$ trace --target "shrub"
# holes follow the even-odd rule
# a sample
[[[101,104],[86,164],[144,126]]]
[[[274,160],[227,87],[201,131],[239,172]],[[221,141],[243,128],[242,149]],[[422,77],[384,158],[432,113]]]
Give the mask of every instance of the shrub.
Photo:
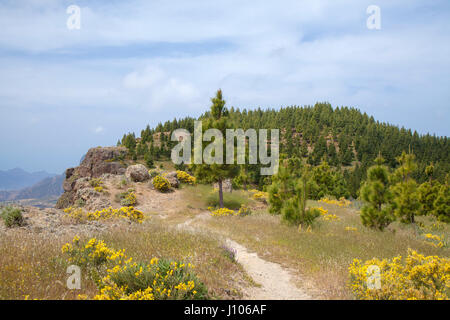
[[[87,268],[89,276],[96,282],[99,292],[93,298],[97,300],[158,300],[175,299],[179,300],[192,299],[204,299],[208,297],[206,288],[198,279],[193,271],[194,265],[164,259],[152,258],[149,263],[140,263],[132,262],[133,258],[125,256],[125,250],[115,250],[107,247],[103,241],[93,238],[82,244],[77,236],[73,238],[72,243],[66,243],[62,248],[62,253],[69,255],[69,263],[73,263]]]
[[[251,190],[249,191],[253,193],[252,197],[253,199],[264,203],[267,203],[268,194],[265,192],[260,191],[256,190]]]
[[[340,220],[340,218],[334,214],[329,213],[328,210],[324,209],[321,207],[317,208],[310,208],[314,210],[318,210],[318,211],[323,220],[327,221]]]
[[[24,223],[23,222],[22,209],[10,206],[5,207],[0,210],[0,215],[4,222],[7,227],[20,226]]]
[[[99,178],[92,178],[89,182],[91,186],[91,187],[95,188],[100,187],[103,185],[103,181]]]
[[[137,199],[133,189],[128,189],[127,191],[122,193],[116,194],[115,198],[118,203],[119,201],[121,205],[124,206],[132,206],[136,204],[137,203]]]
[[[85,200],[84,200],[80,198],[81,199],[77,199],[75,202],[75,206],[77,207],[81,207],[80,208],[85,206],[86,203]]]
[[[321,199],[317,202],[321,202],[323,203],[336,205],[340,207],[347,207],[351,205],[351,201],[348,200],[342,197],[338,200],[327,198],[329,197],[325,197]]]
[[[177,179],[183,183],[191,184],[192,185],[196,183],[196,178],[193,176],[192,176],[186,172],[185,171],[177,170]]]
[[[151,169],[148,171],[149,175],[153,178],[159,175],[161,175],[162,171],[160,169],[154,168],[156,169]]]
[[[134,208],[132,205],[127,207],[123,207],[119,209],[113,209],[112,207],[104,208],[104,209],[91,212],[85,211],[80,208],[74,208],[70,207],[63,210],[67,214],[71,217],[79,221],[86,220],[98,220],[116,218],[125,218],[135,222],[142,223],[144,216],[143,212]]]
[[[104,187],[102,186],[98,186],[94,187],[94,190],[100,193],[102,193],[104,191]]]
[[[221,248],[222,250],[223,248],[224,255],[232,261],[235,262],[236,260],[236,256],[237,252],[236,249],[233,248],[226,245],[222,245]]]
[[[243,216],[250,215],[251,213],[251,209],[244,205],[241,205],[240,210],[239,208],[238,214],[239,216]]]
[[[162,192],[166,192],[170,190],[170,182],[166,178],[159,175],[155,177],[154,177],[152,181],[153,186],[159,191]]]
[[[450,298],[450,259],[433,256],[426,256],[422,255],[413,250],[409,249],[408,254],[404,261],[401,256],[395,257],[391,260],[384,259],[382,260],[374,259],[363,262],[356,258],[350,266],[349,270],[351,281],[351,289],[356,298],[367,300],[397,300],[418,299],[422,300],[433,299],[442,299],[446,300]],[[377,266],[380,270],[381,288],[377,289],[372,289],[368,287],[368,271],[371,266]]]
[[[211,216],[223,216],[238,215],[238,212],[235,211],[227,208],[220,208],[214,211],[212,207],[207,208],[211,211]]]

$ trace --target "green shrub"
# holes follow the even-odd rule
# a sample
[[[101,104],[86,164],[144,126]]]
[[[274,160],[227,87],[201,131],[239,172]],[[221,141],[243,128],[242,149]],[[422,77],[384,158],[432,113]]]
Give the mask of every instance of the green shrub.
[[[89,181],[89,182],[91,186],[91,187],[96,188],[101,187],[103,185],[103,181],[99,178],[94,178]]]
[[[154,168],[156,169],[151,169],[148,171],[150,176],[152,177],[150,178],[153,178],[159,175],[161,175],[162,171],[160,169]]]
[[[251,209],[244,205],[240,205],[242,206],[239,209],[238,214],[239,216],[243,216],[250,215],[251,213]]]
[[[22,209],[10,206],[8,206],[1,209],[0,214],[0,215],[4,222],[7,227],[20,226],[24,223],[23,222]]]
[[[115,199],[118,202],[123,206],[131,206],[135,205],[137,201],[136,196],[134,192],[134,189],[131,188],[124,192],[116,194]]]
[[[155,263],[151,264],[146,264],[140,263],[127,265],[127,268],[121,268],[116,272],[110,273],[110,281],[115,284],[118,288],[125,287],[125,294],[128,295],[138,292],[145,292],[146,288],[150,288],[155,300],[176,299],[176,300],[207,299],[207,290],[203,283],[192,273],[192,270],[180,262],[176,262],[163,259],[154,259]],[[184,286],[192,285],[192,289],[188,288],[183,289]],[[170,292],[169,296],[166,292]]]

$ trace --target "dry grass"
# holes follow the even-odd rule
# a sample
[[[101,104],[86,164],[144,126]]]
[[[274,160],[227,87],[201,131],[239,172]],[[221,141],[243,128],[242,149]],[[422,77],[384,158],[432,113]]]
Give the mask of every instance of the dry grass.
[[[152,257],[167,258],[194,263],[199,279],[205,283],[212,298],[234,299],[242,297],[239,288],[248,284],[245,273],[240,265],[233,262],[228,258],[220,247],[222,243],[217,237],[209,234],[193,234],[183,231],[178,231],[167,227],[155,219],[151,219],[142,225],[132,225],[116,229],[97,235],[97,239],[103,239],[108,246],[117,249],[126,249],[126,253],[136,261],[149,261]],[[91,297],[97,293],[96,285],[90,279],[82,279],[82,290],[67,290],[66,285],[67,276],[66,271],[67,264],[66,257],[61,254],[61,246],[66,242],[71,241],[71,237],[51,239],[39,235],[22,232],[18,232],[3,235],[0,240],[0,299],[76,299],[78,294],[85,294]]]

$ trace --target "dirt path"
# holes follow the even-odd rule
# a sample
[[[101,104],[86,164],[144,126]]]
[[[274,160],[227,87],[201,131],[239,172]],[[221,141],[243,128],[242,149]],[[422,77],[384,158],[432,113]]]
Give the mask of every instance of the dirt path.
[[[228,246],[232,248],[236,251],[236,261],[241,264],[247,273],[259,286],[249,287],[243,288],[244,298],[251,300],[309,300],[313,298],[303,290],[297,287],[294,283],[294,276],[286,269],[279,264],[267,261],[261,258],[255,253],[250,252],[246,247],[228,238],[226,240]],[[209,213],[204,213],[177,225],[176,228],[181,229],[188,230],[192,232],[198,232],[202,228],[191,225],[196,221],[210,218]]]

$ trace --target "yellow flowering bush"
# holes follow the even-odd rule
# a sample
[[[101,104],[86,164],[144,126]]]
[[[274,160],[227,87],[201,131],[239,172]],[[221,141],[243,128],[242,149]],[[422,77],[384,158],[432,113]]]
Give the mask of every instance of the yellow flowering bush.
[[[110,205],[110,207],[95,211],[85,211],[80,208],[74,208],[70,207],[63,210],[71,217],[79,221],[84,220],[96,220],[116,218],[125,218],[135,222],[142,223],[144,216],[143,212],[134,208],[133,206],[126,207],[122,207],[119,209],[113,209]]]
[[[268,194],[265,192],[259,191],[255,189],[251,189],[253,190],[249,190],[252,194],[253,192],[252,198],[255,200],[265,203],[267,203]]]
[[[162,192],[166,192],[170,190],[170,183],[168,179],[159,175],[155,177],[154,177],[152,181],[153,186],[159,191]]]
[[[125,250],[115,250],[107,247],[103,241],[93,238],[82,244],[77,236],[73,238],[72,243],[66,243],[62,248],[62,253],[69,255],[69,262],[88,268],[88,273],[96,283],[99,291],[92,299],[99,300],[152,300],[175,299],[207,299],[207,289],[198,279],[193,271],[194,265],[164,259],[152,258],[149,263],[137,263],[125,255]],[[88,299],[86,295],[78,297],[82,299]]]
[[[119,201],[122,206],[132,206],[136,204],[137,202],[137,198],[133,188],[131,188],[124,192],[116,194],[115,199],[118,203]]]
[[[337,215],[329,213],[328,210],[327,210],[322,207],[317,207],[319,208],[313,208],[316,209],[320,212],[320,214],[323,220],[328,221],[336,221],[341,219],[337,216]]]
[[[426,233],[428,234],[424,234],[425,240],[426,238],[425,243],[430,245],[434,247],[442,248],[442,247],[446,246],[446,244],[442,237],[438,236],[439,235],[434,235],[430,233]]]
[[[215,209],[211,207],[207,208],[211,211],[211,216],[228,216],[232,215],[235,216],[239,215],[239,213],[233,210],[226,208],[221,208],[214,210]]]
[[[349,226],[345,227],[345,230],[348,231],[357,231],[357,228],[353,227],[350,227]]]
[[[251,213],[251,209],[244,205],[241,205],[239,209],[237,214],[240,216],[244,216],[252,214]]]
[[[98,187],[94,187],[94,190],[101,193],[101,192],[105,191],[104,190],[103,186],[96,186]]]
[[[177,175],[177,179],[183,183],[185,183],[193,185],[196,183],[196,178],[193,176],[184,171],[178,170],[176,171]]]
[[[351,203],[351,201],[347,200],[344,198],[343,197],[338,200],[330,199],[326,197],[324,197],[317,202],[320,202],[330,204],[337,205],[340,207],[348,207]]]
[[[68,262],[79,266],[90,267],[97,267],[108,262],[120,263],[118,264],[124,263],[125,257],[125,250],[115,250],[107,247],[103,240],[97,240],[96,238],[92,238],[84,244],[80,243],[80,237],[76,236],[72,239],[72,243],[67,243],[63,245],[61,250],[63,254],[69,255]]]
[[[92,178],[89,182],[91,186],[91,187],[96,188],[101,187],[103,185],[103,181],[99,178]]]
[[[349,268],[351,289],[356,298],[367,300],[399,300],[416,299],[425,300],[432,299],[434,300],[449,299],[450,295],[450,259],[436,256],[424,256],[409,248],[408,255],[404,260],[401,256],[395,257],[391,260],[384,259],[382,260],[374,259],[364,262],[355,258]],[[368,271],[371,266],[379,266],[380,272],[381,288],[377,289],[372,289],[367,286],[368,275]]]

